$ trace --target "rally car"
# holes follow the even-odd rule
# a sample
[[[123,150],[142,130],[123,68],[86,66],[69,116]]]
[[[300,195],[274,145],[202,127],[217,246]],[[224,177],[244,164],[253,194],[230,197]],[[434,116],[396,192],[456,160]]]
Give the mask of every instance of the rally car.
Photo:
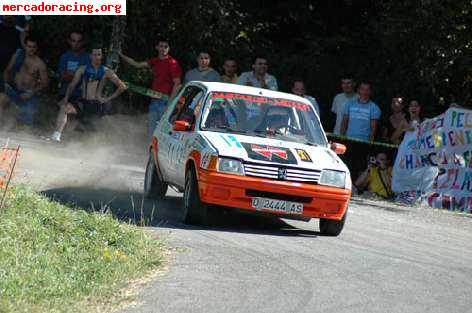
[[[189,223],[205,223],[209,208],[233,208],[307,221],[313,218],[320,218],[320,233],[335,236],[340,234],[344,226],[351,192],[351,180],[349,170],[338,156],[346,150],[344,145],[328,142],[317,115],[309,101],[294,95],[246,86],[219,83],[189,82],[171,102],[155,128],[149,149],[149,157],[145,176],[144,191],[146,197],[156,199],[164,198],[169,184],[184,193],[184,222]]]

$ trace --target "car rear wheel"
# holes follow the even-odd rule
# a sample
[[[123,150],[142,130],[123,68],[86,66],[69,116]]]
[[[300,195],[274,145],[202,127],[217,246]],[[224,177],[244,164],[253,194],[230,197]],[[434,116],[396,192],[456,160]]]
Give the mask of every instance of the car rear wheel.
[[[207,215],[208,205],[202,202],[201,202],[199,193],[197,177],[194,169],[190,168],[186,174],[184,194],[183,196],[184,202],[184,210],[183,219],[184,223],[189,224],[205,224],[207,221]]]
[[[158,175],[156,165],[152,151],[151,150],[149,155],[148,162],[146,167],[144,187],[144,197],[151,199],[163,199],[168,189],[168,185],[160,179],[160,176]]]
[[[320,232],[322,235],[331,236],[337,236],[342,232],[346,219],[347,215],[347,211],[346,211],[341,220],[332,220],[328,219],[320,218],[319,223]]]

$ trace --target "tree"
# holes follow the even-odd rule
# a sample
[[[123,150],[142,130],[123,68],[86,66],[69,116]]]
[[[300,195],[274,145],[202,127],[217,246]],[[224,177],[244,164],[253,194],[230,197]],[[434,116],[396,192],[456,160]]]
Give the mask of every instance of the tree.
[[[472,5],[470,0],[339,0],[325,1],[303,0],[298,1],[200,0],[164,1],[136,0],[128,3],[125,36],[123,47],[127,54],[139,59],[146,59],[155,53],[152,43],[157,34],[164,35],[171,39],[171,54],[178,59],[185,69],[192,67],[198,50],[203,48],[211,53],[213,66],[218,69],[224,58],[231,56],[239,60],[241,72],[250,69],[252,56],[261,51],[269,56],[270,72],[276,75],[283,90],[289,90],[291,80],[296,77],[304,79],[310,92],[315,95],[321,104],[322,111],[327,112],[333,95],[338,91],[339,78],[347,74],[373,81],[376,101],[387,111],[392,96],[400,94],[410,99],[417,98],[425,105],[430,114],[435,114],[444,109],[440,106],[441,98],[447,99],[451,94],[464,101],[471,98],[471,57],[472,41],[469,28],[472,23]],[[59,55],[65,48],[65,36],[70,30],[87,26],[89,41],[99,41],[109,46],[115,24],[115,33],[119,33],[113,17],[47,17],[35,17],[35,28],[44,31],[45,39],[43,54],[54,69]],[[130,71],[123,65],[119,74],[129,80],[145,85],[149,85],[149,75],[143,72]]]

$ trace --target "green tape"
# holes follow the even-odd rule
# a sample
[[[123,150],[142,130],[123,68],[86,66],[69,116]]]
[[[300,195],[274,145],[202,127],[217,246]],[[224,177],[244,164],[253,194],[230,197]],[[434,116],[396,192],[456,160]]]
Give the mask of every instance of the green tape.
[[[156,99],[162,99],[167,101],[169,97],[168,95],[155,91],[151,89],[128,82],[124,82],[127,86],[129,91],[153,98]],[[47,69],[49,77],[59,82],[59,77],[57,73],[52,68],[48,67]]]
[[[151,89],[128,82],[124,82],[127,86],[129,91],[130,91],[146,96],[156,99],[162,99],[167,101],[169,97],[168,95],[155,91]],[[398,149],[398,145],[379,142],[375,142],[357,139],[340,135],[336,135],[332,133],[327,132],[326,135],[331,138],[338,139],[345,141],[367,144],[372,146],[376,146],[390,148]],[[56,73],[50,68],[50,77],[57,78]],[[223,101],[223,98],[218,98],[214,101]]]
[[[128,86],[128,90],[142,95],[150,97],[155,99],[159,99],[168,100],[168,95],[140,86],[132,83],[126,82],[124,83]]]
[[[399,146],[394,144],[390,144],[381,142],[368,141],[349,137],[330,133],[326,133],[328,137],[336,139],[340,139],[340,140],[353,142],[367,144],[367,145],[383,147],[390,148],[398,149]]]

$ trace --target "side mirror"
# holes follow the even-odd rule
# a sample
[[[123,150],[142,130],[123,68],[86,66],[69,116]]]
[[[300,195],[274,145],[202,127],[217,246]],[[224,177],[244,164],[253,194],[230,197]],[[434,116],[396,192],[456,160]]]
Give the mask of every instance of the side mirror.
[[[338,143],[332,142],[331,144],[330,142],[330,147],[335,153],[339,155],[339,154],[343,154],[345,153],[347,149],[345,145]]]
[[[190,124],[187,122],[182,120],[178,120],[174,122],[173,126],[173,130],[176,131],[186,131],[190,130]]]

